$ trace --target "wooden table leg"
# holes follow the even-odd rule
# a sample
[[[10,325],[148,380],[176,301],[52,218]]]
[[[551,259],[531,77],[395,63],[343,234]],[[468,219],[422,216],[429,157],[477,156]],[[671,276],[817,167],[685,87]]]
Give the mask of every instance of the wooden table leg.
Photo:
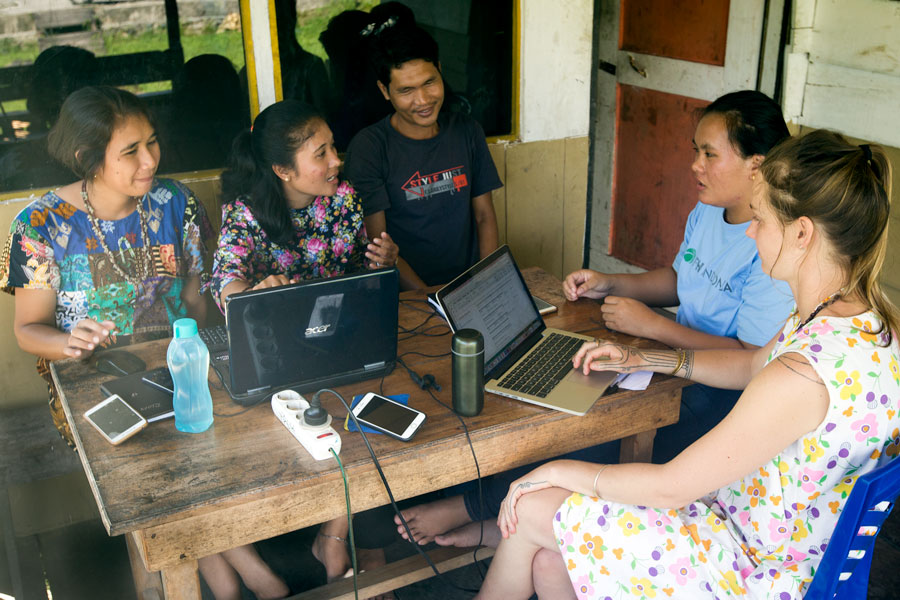
[[[135,532],[125,534],[129,557],[138,600],[162,600],[164,596],[162,581],[159,572],[148,572],[145,568],[137,546],[138,542],[135,539]]]
[[[161,571],[163,585],[166,600],[201,600],[201,593],[198,569],[198,562],[195,560],[189,560]]]
[[[652,429],[622,439],[620,449],[620,463],[641,462],[652,462],[653,441],[656,434],[656,429]]]

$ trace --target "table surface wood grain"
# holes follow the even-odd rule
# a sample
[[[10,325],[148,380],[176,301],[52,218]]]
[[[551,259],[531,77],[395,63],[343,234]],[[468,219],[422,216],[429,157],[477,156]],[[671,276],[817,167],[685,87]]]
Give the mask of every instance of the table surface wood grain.
[[[335,460],[315,461],[275,417],[267,400],[248,410],[232,402],[211,369],[210,378],[216,420],[204,434],[178,433],[172,419],[155,422],[119,446],[111,446],[86,421],[83,413],[102,399],[99,384],[110,378],[81,361],[65,359],[52,365],[83,465],[108,532],[113,535],[131,532],[146,568],[176,574],[199,557],[332,519],[345,513],[343,482]],[[450,328],[427,307],[424,293],[401,293],[399,352],[405,362],[421,374],[432,373],[443,390],[435,394],[443,406],[417,387],[400,365],[383,382],[384,394],[410,393],[410,405],[428,414],[426,422],[411,443],[375,435],[369,437],[397,500],[475,479],[475,464],[460,421],[450,410]],[[481,415],[465,419],[483,476],[613,439],[637,435],[677,421],[683,380],[655,375],[648,391],[621,391],[603,396],[583,418],[488,394]],[[524,276],[534,294],[558,306],[558,311],[544,318],[548,326],[635,344],[635,339],[604,329],[596,301],[567,302],[561,293],[559,280],[538,269],[525,269]],[[389,501],[359,433],[342,432],[341,459],[347,469],[354,513]],[[164,366],[168,339],[128,347],[145,361],[148,369]],[[378,390],[382,382],[376,379],[337,388],[348,402],[354,395]],[[324,394],[323,405],[340,427],[347,412],[333,395]],[[637,339],[638,346],[661,347],[655,342]]]

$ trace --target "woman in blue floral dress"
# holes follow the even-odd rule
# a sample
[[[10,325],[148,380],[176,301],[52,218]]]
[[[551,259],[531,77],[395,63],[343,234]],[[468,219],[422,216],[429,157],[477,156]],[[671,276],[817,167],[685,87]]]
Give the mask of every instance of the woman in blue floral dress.
[[[719,425],[666,464],[599,465],[575,461],[556,461],[542,466],[512,484],[498,520],[504,536],[478,598],[527,599],[535,590],[541,598],[801,598],[816,572],[823,553],[857,477],[883,465],[900,454],[900,347],[897,339],[898,313],[876,282],[886,250],[891,175],[888,160],[879,148],[852,145],[836,133],[817,131],[778,145],[763,162],[752,200],[753,220],[747,235],[755,239],[764,271],[791,286],[797,307],[779,335],[759,350],[647,350],[602,342],[586,344],[575,357],[575,366],[584,370],[651,370],[744,391],[735,408]]]
[[[48,140],[50,152],[82,179],[46,194],[30,204],[14,219],[0,269],[0,288],[15,295],[15,331],[20,347],[38,356],[38,370],[50,383],[51,413],[60,432],[71,444],[71,433],[47,367],[50,360],[90,357],[99,348],[170,337],[172,321],[187,315],[204,323],[207,305],[199,292],[206,254],[206,241],[213,233],[202,206],[182,183],[155,177],[161,153],[149,111],[138,97],[116,88],[101,86],[79,89],[67,98]],[[212,590],[237,587],[237,573],[258,597],[277,598],[288,594],[288,589],[249,544],[201,560],[201,565],[228,561],[236,567],[233,577],[215,578],[204,572]]]
[[[288,100],[272,105],[257,116],[252,130],[243,132],[235,141],[228,169],[222,175],[224,204],[221,230],[210,285],[216,302],[223,308],[226,296],[243,290],[278,286],[303,280],[331,277],[360,270],[395,265],[398,249],[387,234],[370,242],[366,236],[361,205],[354,189],[339,177],[340,160],[334,146],[332,133],[323,119],[312,107],[297,101]]]
[[[38,356],[38,372],[50,383],[50,405],[54,423],[68,443],[74,446],[69,426],[49,374],[48,361],[72,357],[87,359],[99,348],[171,336],[170,322],[187,315],[203,322],[207,306],[198,292],[206,254],[205,242],[212,233],[206,214],[189,189],[175,181],[155,177],[161,151],[146,107],[135,95],[110,87],[87,87],[71,94],[61,108],[60,117],[48,137],[49,151],[81,179],[50,192],[26,206],[13,221],[0,266],[0,289],[15,295],[15,334],[21,349]]]

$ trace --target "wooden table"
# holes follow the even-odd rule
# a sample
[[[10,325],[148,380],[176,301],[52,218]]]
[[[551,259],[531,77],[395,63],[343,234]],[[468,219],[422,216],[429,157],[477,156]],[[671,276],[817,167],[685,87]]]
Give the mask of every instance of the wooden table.
[[[159,592],[159,577],[149,572],[161,571],[162,590],[167,598],[200,599],[197,558],[330,520],[345,514],[343,481],[335,460],[315,462],[275,417],[267,401],[246,411],[230,401],[211,369],[210,378],[216,418],[212,427],[201,435],[176,432],[172,419],[150,424],[144,431],[119,446],[110,445],[84,420],[84,412],[100,400],[99,383],[109,378],[76,359],[54,362],[51,368],[104,524],[110,535],[127,534],[139,595],[148,598]],[[683,380],[655,375],[649,389],[638,392],[622,391],[602,397],[587,415],[578,417],[487,394],[482,414],[466,420],[483,476],[622,437],[622,460],[649,460],[655,429],[677,421]],[[427,413],[428,420],[412,442],[403,443],[383,435],[370,437],[396,499],[404,499],[474,479],[475,465],[458,419],[417,387],[401,366],[383,381],[385,394],[410,393],[410,405]],[[538,269],[526,269],[524,275],[533,293],[560,307],[545,319],[549,326],[597,336],[634,342],[633,338],[612,333],[603,328],[599,308],[594,301],[567,302],[561,294],[559,280]],[[343,433],[341,457],[348,472],[353,512],[387,504],[389,500],[360,436]],[[430,328],[431,338],[403,333],[428,319],[422,293],[401,294],[399,353],[447,354],[451,337],[447,327]],[[420,373],[432,373],[443,389],[436,395],[449,406],[451,399],[450,359],[408,354],[403,359]],[[152,368],[163,366],[168,339],[129,347]],[[379,389],[378,379],[338,388],[349,403],[353,395]],[[335,397],[325,394],[323,406],[341,421],[347,412]],[[659,344],[640,339],[639,345],[650,347]],[[442,322],[432,317],[424,327]]]

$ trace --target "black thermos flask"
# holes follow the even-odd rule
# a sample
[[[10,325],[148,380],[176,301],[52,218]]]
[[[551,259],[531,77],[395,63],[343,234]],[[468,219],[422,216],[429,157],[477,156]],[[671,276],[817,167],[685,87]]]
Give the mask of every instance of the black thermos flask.
[[[451,344],[452,360],[452,401],[453,409],[459,414],[465,416],[474,416],[479,414],[483,408],[484,396],[484,340],[480,332],[474,329],[460,329],[453,335]]]

